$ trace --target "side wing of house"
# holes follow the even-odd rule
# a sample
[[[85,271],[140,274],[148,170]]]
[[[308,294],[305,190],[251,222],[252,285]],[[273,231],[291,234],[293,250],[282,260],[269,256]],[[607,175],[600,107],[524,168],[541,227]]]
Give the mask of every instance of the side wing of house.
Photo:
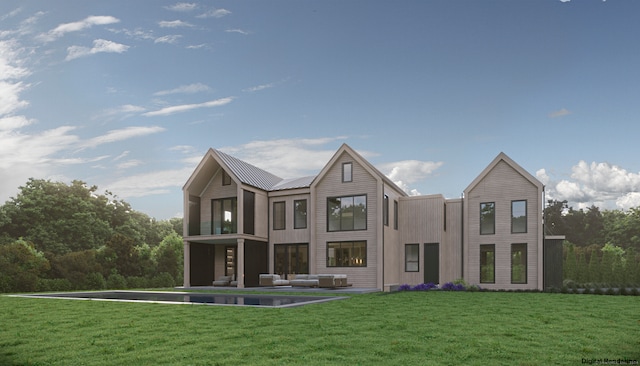
[[[542,203],[543,185],[502,152],[471,184],[465,191],[464,210],[464,278],[470,283],[491,289],[542,289],[543,244],[542,223]]]

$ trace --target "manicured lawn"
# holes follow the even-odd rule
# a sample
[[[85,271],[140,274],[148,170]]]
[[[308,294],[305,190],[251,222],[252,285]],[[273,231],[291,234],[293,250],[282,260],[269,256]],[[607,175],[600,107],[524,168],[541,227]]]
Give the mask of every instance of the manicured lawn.
[[[185,305],[150,304],[0,297],[0,365],[163,365],[271,365],[395,364],[400,365],[483,364],[511,364],[522,365],[561,364],[580,365],[583,359],[640,359],[640,297],[518,293],[403,292],[403,293],[358,295],[346,300],[282,309]]]

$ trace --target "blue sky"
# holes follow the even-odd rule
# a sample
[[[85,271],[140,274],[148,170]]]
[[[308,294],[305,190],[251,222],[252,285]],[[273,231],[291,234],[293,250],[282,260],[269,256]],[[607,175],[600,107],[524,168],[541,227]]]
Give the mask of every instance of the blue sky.
[[[187,2],[165,1],[8,1],[0,3],[0,203],[15,195],[29,177],[68,182],[76,178],[114,193],[137,209],[159,219],[182,215],[182,186],[209,147],[217,148],[285,178],[316,174],[342,143],[348,143],[408,192],[457,197],[500,151],[504,152],[546,184],[547,198],[566,199],[575,209],[595,205],[610,209],[640,206],[640,161],[637,141],[640,134],[640,21],[640,2],[616,0],[456,1],[225,1]]]

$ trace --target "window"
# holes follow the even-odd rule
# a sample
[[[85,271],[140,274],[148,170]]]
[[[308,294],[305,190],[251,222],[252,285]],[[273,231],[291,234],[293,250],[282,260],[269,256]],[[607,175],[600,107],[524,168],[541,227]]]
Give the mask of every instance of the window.
[[[495,247],[494,243],[489,245],[480,245],[480,283],[495,283]]]
[[[279,202],[274,202],[273,207],[273,230],[282,230],[286,228],[286,224],[285,201]]]
[[[419,272],[419,244],[405,244],[405,272]]]
[[[447,227],[447,207],[446,203],[444,203],[443,218],[443,228],[446,233]]]
[[[365,194],[359,196],[331,197],[327,198],[327,231],[342,231],[367,230],[367,198]]]
[[[367,252],[366,241],[350,241],[346,242],[327,242],[327,267],[366,267]]]
[[[343,163],[342,166],[342,182],[352,182],[352,169],[353,165],[349,162],[350,163]]]
[[[233,197],[234,198],[216,199],[212,200],[212,217],[213,235],[237,233],[237,198]]]
[[[307,243],[303,243],[299,244],[274,244],[274,273],[279,274],[285,278],[290,274],[308,274],[309,272],[308,257],[309,259],[308,251],[309,252]]]
[[[231,178],[228,173],[224,170],[222,170],[222,185],[231,185]]]
[[[394,201],[394,229],[397,230],[398,230],[398,202],[396,201]]]
[[[495,234],[495,202],[490,202],[488,203],[480,203],[480,234],[482,235],[491,234]]]
[[[384,195],[383,200],[383,223],[385,226],[389,226],[389,199],[388,195]]]
[[[527,233],[527,200],[520,200],[518,201],[511,201],[511,233]]]
[[[520,244],[511,244],[511,284],[527,284],[527,243],[522,243]]]
[[[307,200],[294,200],[294,229],[302,229],[307,228]]]

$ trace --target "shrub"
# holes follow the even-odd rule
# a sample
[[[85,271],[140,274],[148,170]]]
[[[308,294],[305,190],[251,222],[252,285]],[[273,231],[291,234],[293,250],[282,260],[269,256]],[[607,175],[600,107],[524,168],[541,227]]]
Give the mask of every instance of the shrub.
[[[175,281],[173,277],[168,273],[166,272],[162,272],[155,276],[151,279],[151,287],[157,288],[168,287],[174,287],[175,285]]]
[[[436,284],[432,283],[423,283],[413,287],[411,290],[414,291],[426,291],[438,288]]]
[[[64,278],[57,278],[53,279],[39,278],[38,281],[37,291],[44,292],[51,292],[68,291],[73,290],[73,285],[68,279]]]
[[[103,275],[97,272],[93,272],[88,274],[85,278],[84,284],[86,289],[95,290],[101,290],[105,288],[106,286],[106,282]]]
[[[464,285],[460,283],[456,284],[455,284],[452,282],[448,282],[441,286],[441,289],[444,291],[465,291],[466,289]]]
[[[117,273],[112,273],[108,278],[106,283],[106,287],[109,289],[123,289],[127,288],[127,282],[125,278],[121,275]]]
[[[149,281],[147,278],[139,276],[131,276],[126,278],[128,288],[137,289],[145,288],[149,287]]]
[[[408,284],[404,284],[398,287],[398,291],[407,291],[411,290],[411,286]]]

